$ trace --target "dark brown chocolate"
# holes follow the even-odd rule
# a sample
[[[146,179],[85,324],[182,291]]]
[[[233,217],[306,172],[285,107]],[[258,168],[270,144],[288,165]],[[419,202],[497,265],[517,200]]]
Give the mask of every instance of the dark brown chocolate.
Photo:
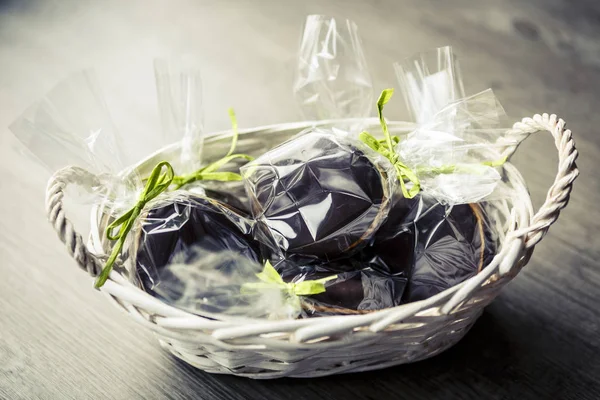
[[[450,207],[436,204],[427,209],[416,222],[416,240],[415,261],[411,269],[407,288],[404,298],[405,303],[428,298],[465,280],[477,274],[494,256],[497,244],[486,222],[484,214],[479,204],[467,204]]]
[[[408,277],[411,266],[414,261],[415,245],[415,230],[414,221],[418,216],[423,206],[423,202],[420,195],[412,199],[405,199],[399,189],[394,195],[394,199],[386,220],[375,235],[372,241],[359,255],[361,265],[370,267],[381,272],[393,275]]]
[[[185,262],[187,257],[191,255],[191,249],[199,249],[209,252],[231,251],[256,262],[261,262],[259,245],[252,237],[252,222],[239,212],[217,200],[189,195],[160,205],[146,212],[141,221],[142,227],[138,240],[136,263],[137,273],[142,285],[146,290],[150,290],[162,279],[167,279],[161,274],[161,270],[175,259],[179,262]]]
[[[385,218],[387,212],[389,195],[387,188],[385,172],[360,150],[341,141],[335,134],[312,131],[287,142],[268,152],[242,169],[254,216],[264,231],[271,235],[282,253],[323,260],[330,260],[346,256],[360,249],[374,234]]]
[[[325,283],[326,290],[324,293],[303,297],[304,312],[306,316],[320,316],[336,314],[355,314],[389,308],[400,304],[406,284],[406,277],[393,276],[383,274],[370,268],[366,268],[359,271],[338,273],[336,279]],[[333,275],[329,273],[322,273],[306,274],[303,279],[317,279]]]

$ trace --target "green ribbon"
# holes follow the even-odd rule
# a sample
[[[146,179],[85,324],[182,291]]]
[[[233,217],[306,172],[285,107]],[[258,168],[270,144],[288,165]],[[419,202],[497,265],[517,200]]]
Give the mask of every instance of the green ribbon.
[[[233,172],[228,172],[216,171],[228,163],[236,159],[243,159],[251,162],[254,158],[245,154],[233,154],[237,145],[238,135],[239,137],[237,120],[233,108],[228,109],[231,121],[233,134],[231,146],[226,156],[190,174],[174,177],[173,182],[176,190],[187,184],[201,180],[228,181],[239,181],[243,179],[240,174]]]
[[[384,134],[384,140],[379,140],[369,133],[365,131],[359,135],[360,140],[368,146],[389,160],[396,171],[404,198],[413,198],[419,193],[421,186],[420,182],[414,171],[410,169],[407,165],[401,162],[398,155],[394,149],[399,142],[399,137],[390,135],[383,113],[384,106],[391,98],[395,89],[386,89],[382,91],[377,104],[379,120]],[[410,189],[407,188],[406,181],[414,183]]]
[[[122,249],[128,233],[130,232],[136,219],[140,214],[146,204],[168,189],[172,182],[174,177],[174,172],[172,167],[168,162],[164,161],[157,164],[152,171],[140,196],[136,205],[109,225],[106,231],[106,237],[110,240],[117,241],[107,261],[105,266],[95,281],[95,288],[101,288],[107,280],[115,262]],[[113,234],[116,228],[118,232]]]
[[[496,167],[502,166],[508,159],[508,155],[497,160],[487,161],[482,162],[481,164],[485,166]]]
[[[299,302],[298,297],[318,294],[326,291],[325,284],[326,282],[337,278],[337,275],[327,277],[316,280],[307,280],[296,283],[292,282],[285,282],[269,261],[267,261],[262,272],[255,274],[261,282],[254,282],[244,283],[241,288],[241,293],[246,293],[268,289],[279,289],[286,293],[291,298],[293,302]]]
[[[503,157],[499,159],[491,161],[485,161],[478,164],[453,164],[445,165],[438,167],[419,167],[415,170],[420,174],[446,174],[459,173],[480,174],[482,171],[482,167],[486,166],[491,167],[497,167],[502,165],[506,162],[508,157]]]

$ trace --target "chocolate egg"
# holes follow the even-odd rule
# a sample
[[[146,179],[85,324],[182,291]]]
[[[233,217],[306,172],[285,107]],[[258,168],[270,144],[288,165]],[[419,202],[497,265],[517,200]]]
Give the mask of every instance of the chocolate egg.
[[[442,205],[438,203],[426,209],[415,223],[416,229],[416,245],[415,260],[410,272],[408,285],[404,298],[405,303],[428,298],[473,276],[491,261],[495,253],[496,243],[488,225],[481,204],[464,204],[451,207]]]
[[[337,278],[325,283],[326,291],[319,294],[303,297],[303,303],[304,313],[308,316],[318,316],[338,314],[357,314],[363,312],[380,310],[396,306],[400,304],[407,280],[403,277],[383,274],[370,268],[366,268],[359,271],[338,273]],[[318,279],[334,275],[331,273],[308,273],[302,278],[310,280]]]
[[[252,222],[241,213],[226,204],[209,198],[183,194],[172,200],[164,200],[142,214],[140,219],[141,225],[137,239],[136,258],[136,270],[143,289],[150,290],[158,284],[161,270],[176,259],[180,262],[185,262],[192,248],[199,248],[211,252],[231,251],[256,262],[261,262],[259,244],[252,237]]]
[[[390,184],[388,180],[388,167],[375,156],[366,154],[371,150],[345,139],[330,131],[314,130],[303,134],[271,150],[241,169],[251,204],[252,212],[263,233],[272,237],[279,251],[284,254],[327,260],[348,256],[366,244],[384,221],[389,210]]]

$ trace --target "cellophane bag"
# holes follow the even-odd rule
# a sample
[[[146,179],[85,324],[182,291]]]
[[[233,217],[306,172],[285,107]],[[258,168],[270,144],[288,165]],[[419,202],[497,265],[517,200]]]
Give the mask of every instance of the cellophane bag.
[[[409,110],[418,127],[396,146],[395,151],[401,160],[418,176],[422,189],[442,202],[449,204],[460,204],[474,202],[487,198],[493,193],[502,197],[504,192],[495,189],[502,184],[501,167],[505,160],[507,148],[516,148],[520,140],[510,140],[505,135],[510,126],[504,110],[491,89],[486,90],[471,96],[465,96],[463,83],[457,58],[450,47],[446,46],[409,57],[402,62],[394,64],[399,84]]]
[[[349,283],[343,285],[354,288],[353,295],[348,297],[344,308],[360,311],[379,309],[377,304],[398,304],[425,299],[455,285],[476,274],[489,263],[499,248],[501,234],[495,231],[496,224],[486,212],[486,203],[510,199],[509,182],[504,182],[501,167],[506,160],[495,161],[502,157],[505,141],[501,147],[496,146],[496,140],[504,134],[502,109],[490,90],[480,94],[451,103],[435,114],[431,122],[419,127],[398,143],[393,153],[397,156],[397,162],[414,174],[403,189],[401,185],[393,192],[390,208],[383,223],[359,251],[346,260],[338,260],[316,267],[295,267],[307,276],[319,276],[318,268],[342,272],[371,271],[374,275],[370,282],[380,279],[377,294],[379,301],[362,304],[351,302],[350,298],[358,299],[356,288],[368,286]],[[315,315],[323,315],[334,311],[318,303],[313,309]],[[335,281],[326,283],[327,292],[316,297],[330,302],[329,288]],[[380,111],[390,95],[383,93],[379,103]],[[416,184],[421,188],[414,197],[410,195]],[[391,301],[382,301],[389,293],[395,293]],[[403,178],[410,174],[402,169]]]
[[[190,238],[195,237],[189,226],[199,220],[197,209],[202,208],[213,212],[207,212],[207,219],[220,211],[219,206],[208,202],[205,191],[194,174],[201,169],[204,133],[203,127],[202,91],[199,62],[192,56],[184,55],[168,58],[159,58],[154,61],[158,105],[162,124],[162,144],[177,144],[176,151],[167,159],[162,160],[145,178],[142,192],[133,208],[123,214],[114,209],[108,211],[106,235],[109,240],[116,243],[106,266],[96,284],[101,287],[115,260],[119,259],[125,266],[130,279],[149,293],[159,282],[159,272],[174,256],[182,256],[183,247],[193,245]],[[186,190],[176,190],[185,185]]]
[[[417,54],[402,61],[394,63],[396,73],[401,91],[412,120],[419,124],[430,122],[437,112],[449,104],[465,97],[464,87],[458,61],[451,47],[445,46],[434,50]]]
[[[183,190],[179,190],[164,195],[147,205],[140,216],[131,236],[134,258],[133,267],[136,272],[131,275],[137,277],[142,288],[150,292],[155,291],[157,287],[168,284],[161,281],[167,275],[161,275],[161,271],[174,262],[181,265],[189,260],[194,261],[192,256],[199,250],[211,253],[232,252],[249,261],[262,264],[260,245],[253,237],[252,231],[254,223],[248,216],[220,201],[206,196],[197,195]]]
[[[397,183],[393,167],[388,160],[357,139],[357,135],[372,107],[372,86],[356,25],[351,21],[321,16],[309,16],[306,22],[300,50],[294,93],[306,118],[313,119],[337,119],[332,128],[311,128],[260,156],[241,168],[256,226],[255,231],[273,245],[266,255],[285,281],[298,282],[336,275],[336,279],[325,282],[326,292],[307,296],[302,315],[320,315],[392,304],[401,298],[401,289],[389,290],[377,283],[388,278],[369,268],[354,264],[350,257],[367,246],[387,216]],[[347,294],[353,299],[344,302],[343,293]]]
[[[165,144],[180,143],[178,159],[170,160],[171,164],[179,174],[187,174],[198,170],[201,166],[204,140],[202,90],[200,63],[197,58],[189,54],[166,58],[155,58],[154,63],[158,108],[161,119],[162,129]]]
[[[78,205],[86,205],[104,203],[110,208],[121,211],[135,201],[135,196],[141,185],[141,178],[134,174],[125,175],[121,173],[126,167],[119,134],[112,121],[95,75],[92,70],[84,70],[72,74],[60,82],[43,97],[33,104],[8,127],[26,149],[28,154],[35,160],[42,163],[52,175],[63,167],[75,166],[95,174],[98,178],[96,182],[89,181],[90,187],[85,187],[86,191],[75,185],[67,186],[68,200]]]
[[[368,116],[371,110],[373,97],[373,87],[357,26],[353,21],[320,15],[311,15],[306,18],[300,46],[293,92],[305,118],[311,120],[350,118],[362,119]]]
[[[161,119],[165,144],[179,143],[179,151],[178,158],[170,161],[179,175],[191,174],[207,164],[203,153],[205,135],[202,97],[201,66],[200,60],[192,54],[185,54],[166,58],[158,58],[154,60],[154,65],[159,112]],[[245,213],[249,213],[248,203],[243,183],[239,181],[199,180],[186,184],[185,189],[194,193],[211,197],[222,201]],[[226,171],[237,171],[236,164]]]
[[[470,97],[457,98],[463,95],[462,83],[454,55],[449,48],[442,48],[435,51],[415,56],[396,68],[402,90],[412,113],[418,123],[416,129],[396,145],[395,152],[401,161],[418,179],[420,190],[416,197],[409,199],[396,192],[388,217],[371,242],[360,254],[361,261],[409,279],[401,302],[417,301],[430,297],[475,275],[490,262],[502,244],[504,222],[494,208],[502,204],[510,204],[515,195],[511,183],[503,172],[508,148],[516,148],[517,142],[504,137],[508,127],[503,109],[490,89]]]
[[[162,273],[165,268],[177,261],[179,268],[187,262],[197,262],[189,257],[198,249],[210,253],[233,252],[250,261],[258,263],[262,262],[259,245],[252,237],[253,222],[245,211],[245,202],[233,193],[209,187],[212,180],[238,183],[237,188],[243,189],[239,175],[229,170],[224,172],[224,167],[236,159],[248,159],[246,155],[231,154],[235,148],[236,136],[228,154],[223,158],[212,163],[202,162],[203,143],[200,71],[200,65],[192,55],[154,60],[159,108],[163,123],[164,135],[179,144],[177,158],[169,161],[177,173],[173,176],[167,190],[145,205],[136,219],[130,233],[129,262],[130,277],[146,291],[155,295],[158,286],[168,286],[173,282],[165,281],[176,276]]]
[[[383,269],[391,274],[408,280],[407,286],[402,298],[402,303],[425,299],[457,284],[481,271],[491,260],[500,246],[500,238],[487,212],[487,203],[477,203],[453,205],[442,204],[424,192],[410,201],[408,212],[405,204],[392,206],[389,218],[376,235],[371,245],[364,249],[360,256],[362,262],[377,269]]]
[[[390,207],[391,195],[395,188],[395,181],[388,176],[394,173],[391,165],[386,159],[343,132],[321,129],[312,129],[262,155],[240,168],[250,200],[252,213],[257,222],[257,229],[264,234],[271,237],[276,246],[270,253],[276,267],[278,259],[293,260],[298,263],[318,263],[346,257],[366,244],[385,220]]]

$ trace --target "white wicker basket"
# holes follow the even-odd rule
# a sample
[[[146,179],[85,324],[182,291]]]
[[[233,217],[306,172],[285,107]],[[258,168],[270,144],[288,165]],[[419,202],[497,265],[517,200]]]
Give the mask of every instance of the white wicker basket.
[[[501,227],[506,234],[502,248],[492,262],[478,275],[429,299],[367,314],[324,317],[308,319],[277,321],[238,319],[216,320],[193,315],[166,305],[138,288],[115,270],[101,290],[118,306],[130,314],[135,321],[155,332],[162,346],[184,361],[207,372],[232,374],[254,378],[313,377],[378,369],[428,358],[449,348],[461,339],[505,284],[509,282],[529,260],[534,248],[558,217],[561,209],[566,206],[573,183],[578,175],[576,164],[577,153],[570,131],[565,129],[565,123],[554,115],[545,114],[523,119],[514,125],[508,134],[519,137],[538,131],[548,131],[553,135],[559,156],[558,173],[543,205],[535,215],[523,179],[514,166],[507,164],[506,170],[521,196],[511,210],[507,204],[499,204],[495,210],[507,226]],[[89,244],[85,244],[63,212],[64,188],[69,184],[89,186],[97,184],[97,177],[80,168],[68,167],[57,172],[49,181],[46,202],[49,219],[70,253],[81,267],[93,276],[98,274],[105,261],[103,232],[93,228]],[[312,125],[330,125],[332,121],[282,124],[240,131],[240,151],[255,153],[276,135],[282,140]],[[154,154],[135,167],[145,175],[158,161],[171,159],[177,150],[176,144]],[[206,144],[213,154],[223,154],[229,144],[226,139],[232,132],[224,132],[208,137]],[[395,133],[410,131],[411,123],[393,123],[389,125]],[[93,227],[104,226],[99,223],[104,216],[101,210],[95,209],[92,214]],[[377,128],[379,122],[374,119],[370,122]]]

